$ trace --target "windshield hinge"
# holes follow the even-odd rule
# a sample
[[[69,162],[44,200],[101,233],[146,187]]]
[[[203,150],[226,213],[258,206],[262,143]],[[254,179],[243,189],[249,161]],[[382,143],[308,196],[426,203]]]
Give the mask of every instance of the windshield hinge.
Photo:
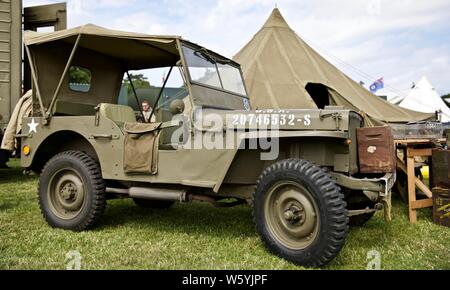
[[[334,119],[336,123],[336,129],[339,130],[340,128],[340,121],[341,121],[343,117],[342,113],[338,112],[323,113],[322,109],[319,116],[321,120],[328,118],[330,118],[330,117]]]

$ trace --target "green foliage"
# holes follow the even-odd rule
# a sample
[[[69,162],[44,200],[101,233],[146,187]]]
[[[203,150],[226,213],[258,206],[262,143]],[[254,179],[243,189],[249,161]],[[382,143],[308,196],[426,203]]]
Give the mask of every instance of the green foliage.
[[[179,204],[168,210],[147,210],[136,207],[131,200],[121,200],[109,201],[107,210],[98,227],[90,231],[79,233],[53,229],[46,224],[41,215],[37,202],[37,177],[24,177],[17,161],[12,162],[13,169],[0,171],[0,269],[66,269],[66,253],[72,250],[80,251],[82,258],[82,269],[133,269],[252,270],[264,270],[277,269],[296,270],[301,268],[271,254],[263,246],[253,224],[250,207],[242,206],[230,209],[215,208],[207,204],[198,203],[190,204]],[[351,269],[362,270],[368,268],[368,253],[375,250],[381,254],[381,266],[383,270],[398,269],[450,269],[450,229],[433,224],[431,209],[420,210],[417,225],[409,224],[407,206],[401,202],[399,198],[394,198],[393,223],[385,223],[382,212],[377,213],[364,227],[351,229],[347,243],[340,255],[324,269],[331,270]]]
[[[73,84],[73,83],[78,84],[90,84],[91,82],[91,72],[87,69],[82,68],[74,66],[72,66],[69,71],[69,74],[70,78],[69,82]]]
[[[133,84],[136,90],[141,89],[147,89],[151,88],[151,85],[147,77],[146,77],[142,74],[130,74],[130,77]],[[127,77],[126,77],[123,82],[124,85],[127,89],[128,95],[133,94],[132,87]]]

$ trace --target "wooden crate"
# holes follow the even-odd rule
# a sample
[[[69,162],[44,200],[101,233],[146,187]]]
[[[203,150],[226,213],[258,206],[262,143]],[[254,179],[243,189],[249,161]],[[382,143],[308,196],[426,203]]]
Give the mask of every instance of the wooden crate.
[[[395,145],[392,130],[388,125],[383,127],[365,128],[359,128],[357,131],[358,145],[360,169],[361,173],[384,173],[395,172],[396,168],[396,164]]]
[[[433,219],[435,223],[441,225],[445,226],[450,227],[450,190],[446,188],[438,187],[433,189]]]
[[[450,151],[446,150],[437,149],[433,150],[432,161],[432,187],[439,187],[450,188],[450,167],[449,169],[450,163]]]

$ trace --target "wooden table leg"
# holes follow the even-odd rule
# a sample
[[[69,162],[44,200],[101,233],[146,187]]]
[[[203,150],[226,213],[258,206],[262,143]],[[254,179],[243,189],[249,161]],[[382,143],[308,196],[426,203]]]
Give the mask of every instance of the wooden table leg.
[[[415,208],[413,206],[416,200],[416,194],[415,173],[415,162],[414,157],[412,157],[408,156],[407,159],[408,181],[409,213],[410,223],[414,224],[417,223],[417,212]]]

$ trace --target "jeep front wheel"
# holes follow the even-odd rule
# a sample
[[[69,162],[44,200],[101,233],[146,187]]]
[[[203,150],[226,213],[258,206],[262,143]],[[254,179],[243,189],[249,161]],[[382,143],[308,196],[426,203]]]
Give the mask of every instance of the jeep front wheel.
[[[95,160],[83,152],[69,151],[57,155],[48,162],[41,174],[39,184],[39,202],[42,213],[48,224],[52,227],[76,231],[82,231],[92,228],[98,221],[102,215],[106,207],[105,186],[101,173],[100,167]]]
[[[345,243],[348,231],[348,220],[346,206],[343,195],[338,187],[327,173],[315,165],[307,161],[295,159],[278,162],[265,170],[258,181],[254,199],[254,217],[257,228],[267,248],[279,256],[300,265],[308,267],[319,267],[325,265],[337,256]]]

